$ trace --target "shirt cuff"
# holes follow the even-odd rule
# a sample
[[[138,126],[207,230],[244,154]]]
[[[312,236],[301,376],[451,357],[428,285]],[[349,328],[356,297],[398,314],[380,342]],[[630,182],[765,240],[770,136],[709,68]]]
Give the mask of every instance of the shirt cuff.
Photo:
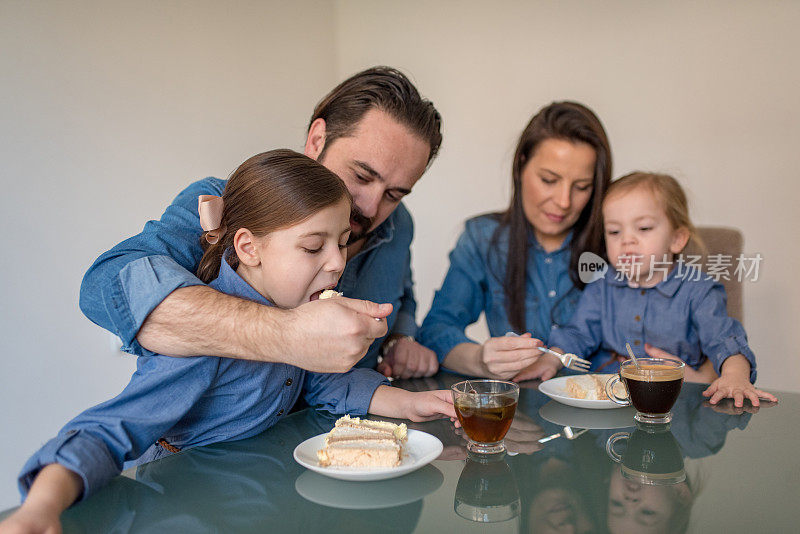
[[[395,322],[392,329],[392,334],[397,334],[415,337],[418,331],[418,327],[414,315],[406,312],[400,311],[397,315]]]
[[[750,364],[750,382],[755,383],[757,376],[757,372],[755,356],[744,337],[740,335],[733,335],[723,339],[721,344],[715,352],[715,357],[711,359],[716,372],[721,376],[721,369],[725,360],[731,356],[738,354],[743,354]]]
[[[350,386],[344,402],[343,410],[338,412],[356,415],[367,415],[371,401],[376,389],[381,385],[391,385],[389,380],[383,375],[372,369],[363,369],[362,368],[349,370],[350,378]]]
[[[434,335],[430,335],[431,331],[427,325],[425,331],[418,341],[425,346],[434,351],[440,364],[441,364],[449,353],[458,345],[464,343],[477,343],[468,337],[462,332],[455,329],[442,331]]]
[[[122,350],[137,355],[141,355],[145,352],[135,339],[146,317],[172,292],[178,288],[199,285],[204,285],[202,281],[167,256],[149,256],[135,260],[124,267],[109,290],[112,309],[108,311],[117,332],[123,343]]]
[[[24,500],[38,473],[47,465],[56,463],[78,474],[83,482],[83,491],[77,502],[82,501],[107,484],[109,480],[121,472],[106,447],[95,438],[90,436],[84,431],[74,429],[62,433],[52,439],[27,461],[18,478],[18,484],[19,490]]]

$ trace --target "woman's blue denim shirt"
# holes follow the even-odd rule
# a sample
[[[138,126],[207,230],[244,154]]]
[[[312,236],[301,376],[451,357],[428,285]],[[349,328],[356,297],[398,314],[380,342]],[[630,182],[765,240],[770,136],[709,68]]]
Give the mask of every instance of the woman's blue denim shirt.
[[[508,247],[508,229],[500,227],[498,214],[488,214],[469,219],[450,256],[450,266],[441,288],[436,292],[432,306],[417,335],[419,342],[435,351],[441,363],[456,345],[467,342],[478,343],[465,335],[466,327],[477,321],[481,313],[485,313],[490,335],[500,337],[513,330],[506,311],[506,298],[503,286],[506,271]],[[526,331],[547,343],[552,331],[570,320],[581,292],[574,286],[567,272],[569,268],[571,233],[556,251],[546,252],[531,233],[529,240],[525,303]]]

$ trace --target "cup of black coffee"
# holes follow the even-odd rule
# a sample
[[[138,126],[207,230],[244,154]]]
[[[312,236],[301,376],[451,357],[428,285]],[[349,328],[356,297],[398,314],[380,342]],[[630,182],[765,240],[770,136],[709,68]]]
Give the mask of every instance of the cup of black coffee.
[[[679,446],[668,425],[653,425],[637,423],[636,428],[633,432],[618,432],[609,437],[606,443],[606,452],[613,461],[620,464],[622,477],[649,485],[671,485],[683,482],[686,478],[682,453]],[[622,454],[617,453],[614,445],[627,440],[626,448]]]
[[[678,397],[683,382],[685,363],[668,359],[652,358],[639,358],[635,360],[627,360],[621,363],[619,374],[608,381],[606,385],[606,392],[610,400],[623,406],[632,405],[638,411],[634,419],[643,423],[661,424],[670,422],[672,418],[671,409]],[[617,381],[621,381],[627,390],[628,398],[617,397],[614,392],[614,386]]]

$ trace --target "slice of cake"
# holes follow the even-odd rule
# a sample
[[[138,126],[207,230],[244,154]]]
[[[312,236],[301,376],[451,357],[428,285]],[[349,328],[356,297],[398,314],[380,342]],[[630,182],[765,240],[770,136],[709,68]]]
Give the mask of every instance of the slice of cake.
[[[349,428],[358,429],[367,434],[372,433],[388,434],[401,441],[407,440],[407,427],[405,423],[398,425],[390,422],[365,420],[357,417],[353,418],[347,415],[337,420],[335,424],[334,431],[338,428]]]
[[[332,298],[338,296],[342,296],[342,293],[334,290],[328,289],[327,289],[323,291],[322,292],[319,297],[319,300],[322,300]]]
[[[319,464],[324,467],[328,466],[350,468],[375,468],[394,467],[400,465],[402,458],[402,444],[407,438],[407,428],[405,424],[398,425],[388,422],[364,420],[347,415],[336,421],[334,428],[325,436],[325,447],[317,452]]]
[[[592,400],[609,400],[605,388],[607,381],[614,375],[606,374],[602,375],[592,374],[569,377],[566,381],[566,390],[569,396],[579,399]]]
[[[371,468],[394,467],[401,464],[401,447],[397,439],[342,439],[327,443],[324,449],[317,452],[320,466],[332,466],[356,468]]]

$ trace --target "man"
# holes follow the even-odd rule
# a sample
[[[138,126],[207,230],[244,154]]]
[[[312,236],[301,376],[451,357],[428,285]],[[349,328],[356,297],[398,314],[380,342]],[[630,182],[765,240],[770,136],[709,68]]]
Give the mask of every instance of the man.
[[[142,232],[101,255],[86,273],[81,286],[80,305],[87,318],[121,337],[124,350],[140,355],[145,350],[172,356],[212,355],[291,364],[316,372],[344,372],[354,365],[375,367],[389,377],[431,376],[439,369],[435,354],[412,340],[417,328],[409,248],[413,235],[413,221],[400,200],[409,193],[437,154],[441,141],[441,119],[432,102],[422,99],[414,85],[399,71],[386,67],[375,67],[354,75],[337,86],[316,107],[310,122],[304,152],[336,173],[344,181],[354,200],[347,265],[337,288],[347,297],[306,303],[292,310],[267,307],[220,293],[204,285],[193,275],[202,254],[198,239],[202,231],[197,212],[197,196],[203,194],[223,195],[225,180],[209,178],[196,182],[180,193],[158,221],[149,221]]]

